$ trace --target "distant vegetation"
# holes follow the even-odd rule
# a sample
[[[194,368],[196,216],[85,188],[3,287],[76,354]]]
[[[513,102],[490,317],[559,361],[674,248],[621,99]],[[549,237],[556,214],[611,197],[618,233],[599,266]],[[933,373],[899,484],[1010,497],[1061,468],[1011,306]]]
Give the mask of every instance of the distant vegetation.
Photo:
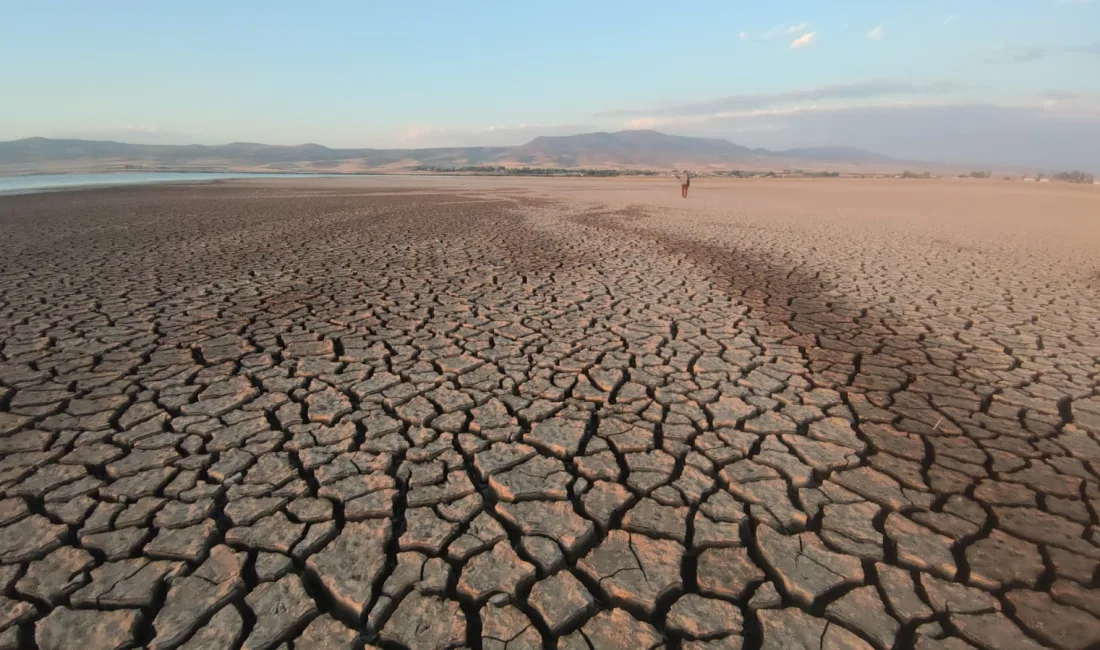
[[[480,175],[547,176],[616,177],[621,176],[653,176],[666,175],[667,171],[627,169],[586,169],[523,167],[508,167],[500,165],[471,165],[459,166],[437,165],[420,165],[413,168],[413,171],[440,173],[460,173]],[[840,172],[792,170],[766,171],[731,170],[733,171],[714,171],[692,172],[693,177],[714,176],[740,178],[840,178]]]
[[[423,172],[486,175],[592,177],[651,176],[663,175],[668,172],[645,169],[586,169],[530,167],[510,167],[502,165],[425,165],[414,166],[413,171]],[[739,178],[840,178],[842,173],[834,171],[811,171],[796,169],[785,169],[781,171],[746,170],[704,171],[697,175]],[[933,179],[939,177],[928,171],[916,172],[907,170],[897,174],[847,174],[843,176],[876,177],[899,177],[905,179]],[[1070,171],[1049,176],[1053,180],[1075,183],[1090,184],[1095,180],[1092,174],[1079,171]],[[973,171],[956,176],[960,178],[987,179],[993,178],[993,173],[986,171]],[[1042,179],[1048,177],[1040,173],[1037,178]],[[1004,180],[1011,180],[1010,176],[1005,176]]]
[[[799,170],[787,170],[779,174],[773,171],[754,171],[734,170],[717,174],[736,178],[773,177],[780,177],[823,178],[836,178],[840,177],[840,172],[815,172]]]
[[[1095,180],[1093,175],[1088,173],[1075,170],[1071,172],[1063,172],[1054,176],[1055,180],[1077,183],[1092,184]]]
[[[543,168],[528,167],[482,166],[455,166],[421,165],[413,168],[413,171],[419,171],[439,173],[456,173],[489,174],[526,176],[572,176],[595,177],[639,176],[653,176],[662,173],[652,170],[589,169]]]

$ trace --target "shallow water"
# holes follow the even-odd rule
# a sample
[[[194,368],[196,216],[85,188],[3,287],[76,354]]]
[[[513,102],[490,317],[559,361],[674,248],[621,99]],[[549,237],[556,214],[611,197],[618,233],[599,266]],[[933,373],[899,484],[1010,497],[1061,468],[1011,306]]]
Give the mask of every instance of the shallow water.
[[[52,174],[0,177],[0,194],[16,194],[64,189],[99,186],[113,186],[177,182],[196,182],[225,179],[254,178],[295,178],[332,176],[327,174],[258,173],[204,172],[117,172],[113,173],[79,174]]]

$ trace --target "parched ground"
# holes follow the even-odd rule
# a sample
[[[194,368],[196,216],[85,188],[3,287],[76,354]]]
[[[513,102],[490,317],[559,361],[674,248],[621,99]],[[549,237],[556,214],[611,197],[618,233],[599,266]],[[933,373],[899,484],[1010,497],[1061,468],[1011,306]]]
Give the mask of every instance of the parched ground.
[[[419,178],[261,182],[67,192],[0,199],[0,648],[307,648],[518,649],[1087,648],[1100,644],[1100,188],[958,182],[697,182],[684,202],[674,182]]]

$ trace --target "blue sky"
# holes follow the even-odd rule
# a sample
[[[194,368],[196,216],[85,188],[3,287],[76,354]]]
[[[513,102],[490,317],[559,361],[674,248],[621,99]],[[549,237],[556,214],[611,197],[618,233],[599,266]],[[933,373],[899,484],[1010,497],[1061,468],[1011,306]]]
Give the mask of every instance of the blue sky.
[[[706,0],[691,2],[388,2],[104,2],[0,1],[0,140],[39,135],[173,143],[247,141],[390,147],[520,143],[537,135],[637,128],[728,138],[742,144],[773,148],[846,144],[915,159],[997,161],[1018,144],[1036,162],[1090,163],[1100,145],[1100,0],[1002,0],[895,2],[805,0],[777,3]]]

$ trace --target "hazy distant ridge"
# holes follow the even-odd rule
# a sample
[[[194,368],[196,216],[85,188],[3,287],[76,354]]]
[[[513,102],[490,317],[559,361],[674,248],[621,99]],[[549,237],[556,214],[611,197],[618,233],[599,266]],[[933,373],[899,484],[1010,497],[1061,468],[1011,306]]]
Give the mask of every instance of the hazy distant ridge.
[[[854,148],[809,148],[774,151],[744,147],[722,139],[676,136],[645,130],[552,137],[539,137],[523,145],[512,147],[464,147],[413,149],[336,149],[314,144],[285,146],[238,142],[222,145],[151,145],[69,139],[30,138],[0,143],[0,172],[61,171],[131,168],[173,168],[231,170],[351,171],[410,168],[418,165],[451,166],[501,164],[549,167],[626,168],[712,168],[742,166],[761,167],[859,167],[897,162],[887,157]]]

